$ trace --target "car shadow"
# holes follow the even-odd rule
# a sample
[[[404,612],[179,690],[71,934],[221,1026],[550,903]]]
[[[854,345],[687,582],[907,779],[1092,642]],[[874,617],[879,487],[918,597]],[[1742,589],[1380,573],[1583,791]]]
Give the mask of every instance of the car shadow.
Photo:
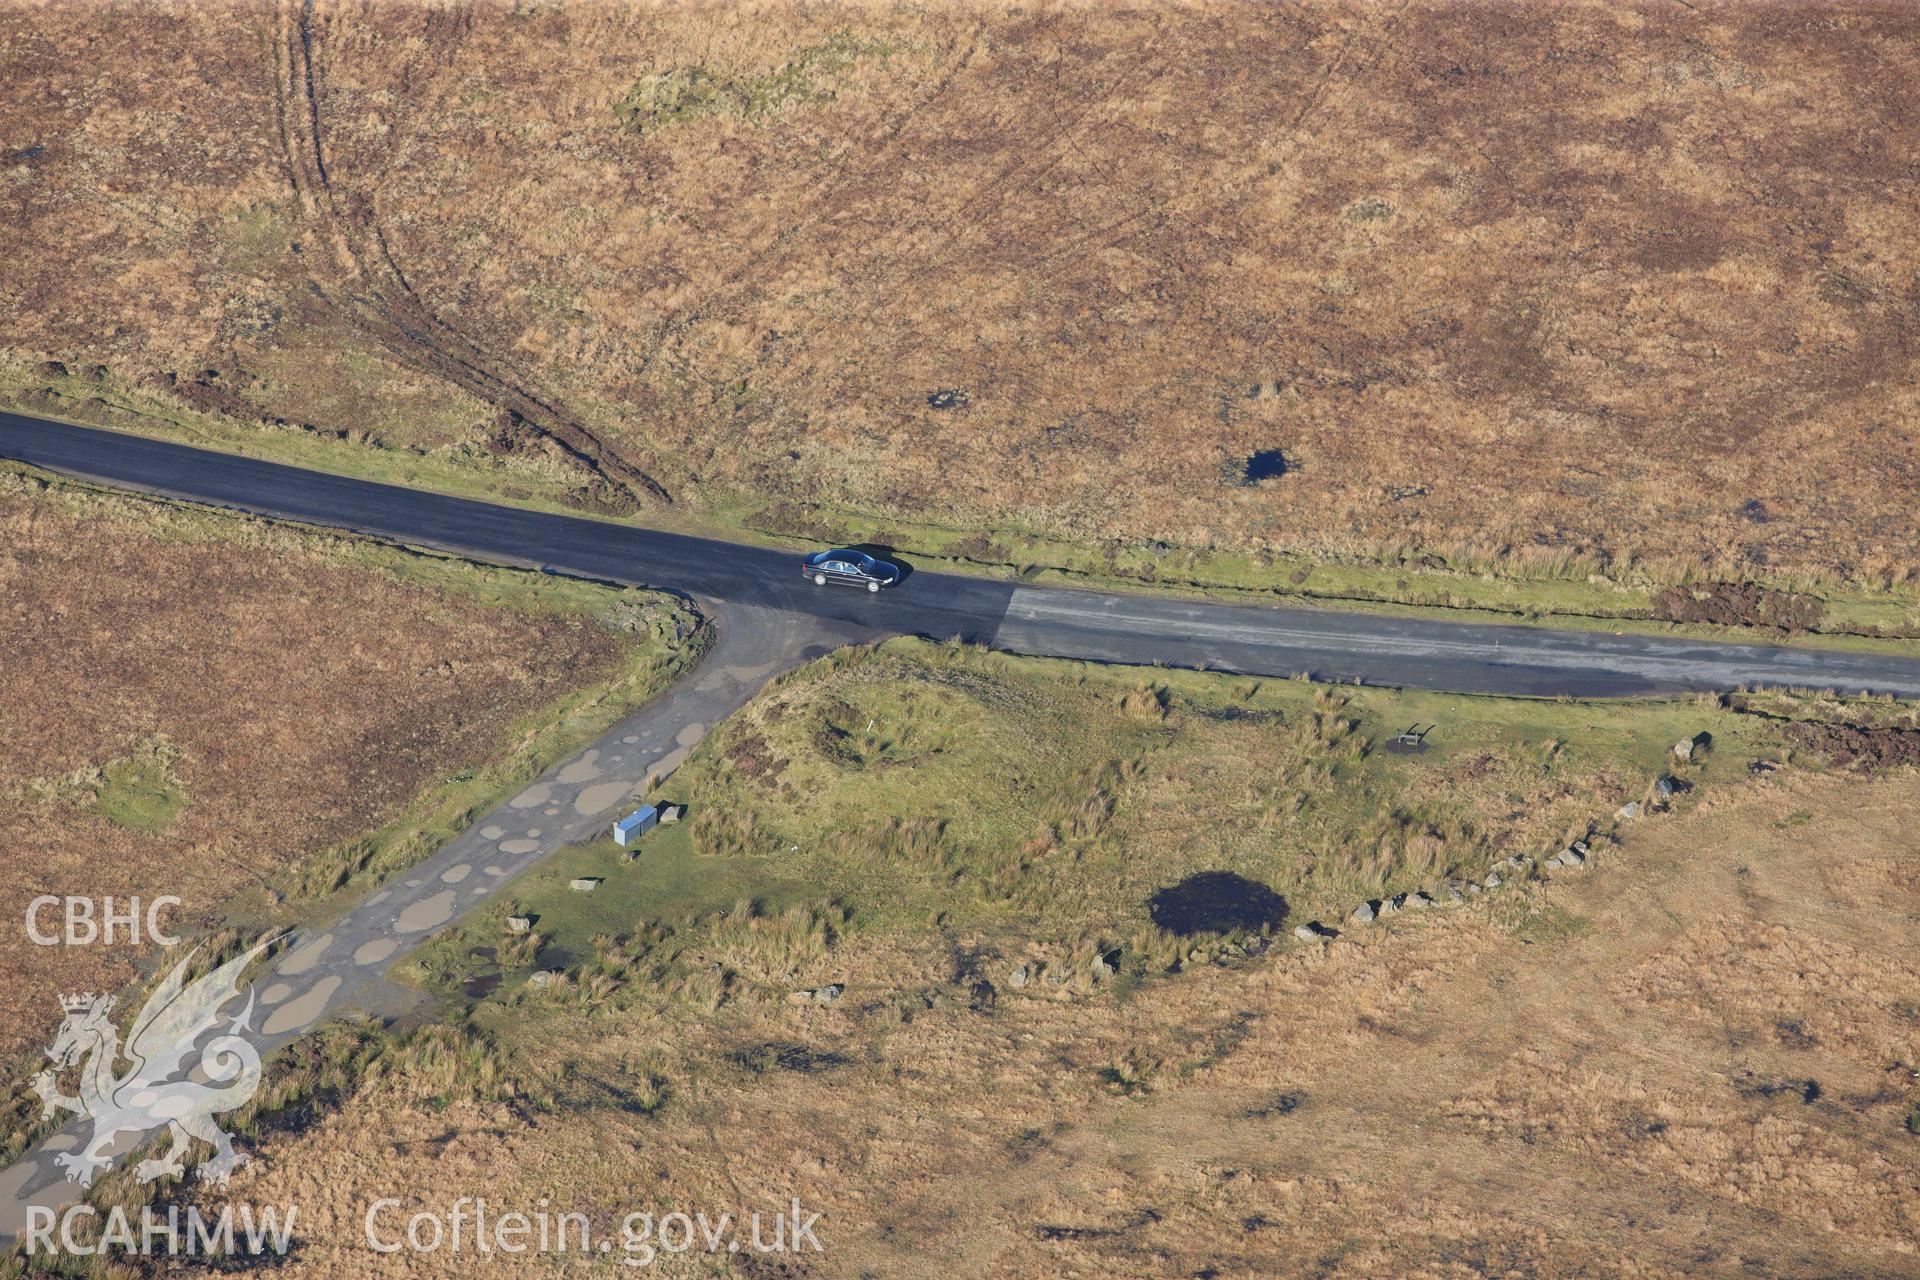
[[[895,565],[901,571],[898,581],[894,584],[896,588],[905,584],[913,575],[916,570],[894,548],[881,544],[851,544],[847,549],[857,551],[872,557]]]

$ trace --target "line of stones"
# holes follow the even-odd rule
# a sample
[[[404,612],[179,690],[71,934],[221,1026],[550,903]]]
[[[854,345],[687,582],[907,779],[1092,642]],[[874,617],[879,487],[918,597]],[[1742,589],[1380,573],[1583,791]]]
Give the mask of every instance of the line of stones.
[[[1347,918],[1350,925],[1365,925],[1406,910],[1421,910],[1458,905],[1471,897],[1497,890],[1505,884],[1536,871],[1543,874],[1584,869],[1596,856],[1590,840],[1602,839],[1590,829],[1587,838],[1575,840],[1558,851],[1541,858],[1523,854],[1509,855],[1479,880],[1449,879],[1434,893],[1415,891],[1364,901],[1352,909]],[[1614,814],[1615,825],[1640,818],[1651,807],[1663,809],[1683,784],[1664,774],[1654,783],[1650,802],[1633,801],[1621,806]],[[1304,942],[1327,942],[1340,936],[1340,931],[1317,920],[1294,927],[1294,936]],[[1693,755],[1694,742],[1690,740],[1676,745],[1672,754],[1684,761]],[[1618,838],[1610,834],[1604,838],[1616,844]]]

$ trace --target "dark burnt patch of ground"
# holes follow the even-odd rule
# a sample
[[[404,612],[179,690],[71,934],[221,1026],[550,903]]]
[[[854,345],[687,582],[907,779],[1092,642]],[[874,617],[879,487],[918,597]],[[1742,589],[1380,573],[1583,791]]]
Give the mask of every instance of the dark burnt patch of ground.
[[[1799,722],[1790,726],[1787,733],[1790,742],[1796,747],[1810,750],[1843,767],[1873,773],[1903,766],[1920,765],[1920,730],[1885,727],[1870,728],[1851,725]]]
[[[1754,583],[1716,582],[1678,585],[1663,589],[1654,598],[1650,616],[1668,622],[1775,628],[1788,631],[1816,630],[1825,614],[1825,603],[1813,595],[1777,591]]]

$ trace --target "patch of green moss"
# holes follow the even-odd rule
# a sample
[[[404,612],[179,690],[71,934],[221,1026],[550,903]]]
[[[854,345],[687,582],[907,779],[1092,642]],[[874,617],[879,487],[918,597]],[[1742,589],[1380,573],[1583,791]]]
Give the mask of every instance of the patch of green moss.
[[[158,835],[171,826],[186,802],[185,789],[170,775],[168,754],[160,751],[147,751],[113,762],[105,767],[93,805],[95,812],[115,825],[147,835]]]
[[[881,41],[864,41],[844,32],[824,42],[801,50],[792,60],[767,74],[726,79],[704,67],[672,68],[640,77],[614,107],[616,115],[642,133],[722,116],[756,121],[798,105],[832,98],[839,77],[867,58],[890,56],[892,48]]]

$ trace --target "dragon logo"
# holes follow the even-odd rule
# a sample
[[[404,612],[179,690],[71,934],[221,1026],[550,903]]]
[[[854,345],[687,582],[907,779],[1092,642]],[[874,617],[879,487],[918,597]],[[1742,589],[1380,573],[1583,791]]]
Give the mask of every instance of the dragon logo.
[[[274,936],[189,984],[184,981],[192,953],[173,969],[150,996],[129,1029],[124,1052],[110,1016],[117,998],[110,995],[62,996],[65,1018],[47,1055],[54,1065],[34,1078],[45,1118],[62,1109],[93,1119],[92,1136],[78,1149],[55,1156],[69,1180],[90,1187],[96,1172],[111,1165],[115,1157],[162,1127],[170,1129],[172,1145],[161,1158],[142,1161],[135,1170],[140,1183],[185,1172],[182,1159],[192,1138],[213,1146],[215,1157],[199,1167],[200,1177],[222,1186],[250,1157],[234,1149],[231,1139],[212,1119],[247,1104],[262,1082],[259,1050],[244,1037],[254,1004],[251,988],[241,1013],[199,1049],[197,1060],[189,1063],[201,1038],[219,1028],[221,1008],[239,996],[238,979],[247,966],[276,940]],[[60,1092],[56,1073],[79,1066],[79,1094],[73,1097]],[[132,1065],[123,1075],[116,1071],[122,1056]]]

